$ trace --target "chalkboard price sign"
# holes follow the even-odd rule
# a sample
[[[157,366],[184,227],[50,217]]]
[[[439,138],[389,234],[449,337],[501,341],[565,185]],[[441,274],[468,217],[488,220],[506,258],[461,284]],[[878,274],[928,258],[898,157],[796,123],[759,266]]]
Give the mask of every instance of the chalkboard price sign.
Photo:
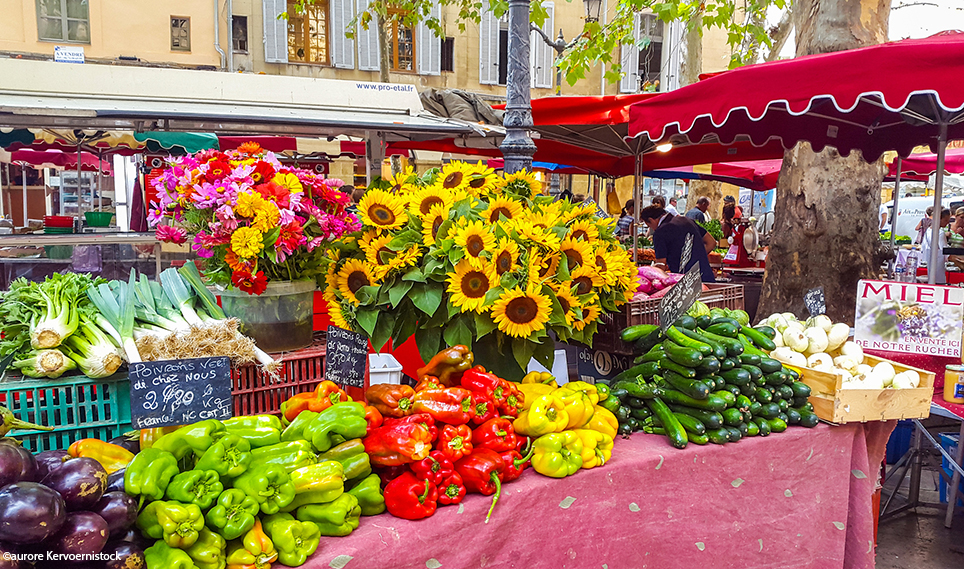
[[[680,266],[680,270],[684,271],[686,267],[689,263],[691,259],[692,255],[693,245],[694,239],[692,234],[687,234],[686,238],[684,242],[684,246],[681,255]]]
[[[805,305],[811,316],[815,316],[825,314],[826,310],[824,288],[821,286],[810,290],[805,294],[804,299]]]
[[[664,332],[681,316],[688,310],[699,297],[702,291],[702,287],[700,266],[696,264],[660,299],[659,311],[660,327]]]
[[[368,340],[363,335],[333,326],[329,326],[327,330],[327,343],[325,359],[325,379],[340,385],[363,388],[368,354]]]
[[[226,419],[232,417],[231,371],[229,357],[210,357],[203,358],[132,363],[129,370],[132,424],[135,429],[155,428],[188,424],[208,419]]]

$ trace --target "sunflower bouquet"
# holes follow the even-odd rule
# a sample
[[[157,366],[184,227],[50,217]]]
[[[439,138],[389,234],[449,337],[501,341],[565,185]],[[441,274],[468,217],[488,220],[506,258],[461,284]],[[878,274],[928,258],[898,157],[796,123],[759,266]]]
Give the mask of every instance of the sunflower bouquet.
[[[160,201],[151,205],[148,220],[156,229],[158,240],[183,244],[193,235],[193,249],[204,261],[204,273],[215,285],[230,286],[257,296],[265,291],[268,281],[312,279],[323,273],[322,254],[331,242],[359,229],[360,221],[346,210],[350,198],[338,190],[342,182],[281,164],[275,155],[250,142],[235,150],[224,152],[210,150],[168,161],[169,165],[154,183]],[[171,220],[169,225],[160,224],[164,219]]]
[[[541,182],[525,172],[501,176],[483,165],[454,162],[420,177],[408,170],[369,189],[359,204],[362,231],[335,244],[328,262],[325,296],[334,325],[368,334],[377,350],[391,340],[397,345],[413,335],[425,362],[444,345],[467,345],[494,368],[508,361],[512,368],[499,369],[509,377],[519,374],[533,357],[549,368],[554,352],[554,338],[591,344],[601,313],[612,311],[631,299],[636,287],[637,272],[624,248],[614,236],[615,220],[597,218],[593,205],[577,205],[540,195]]]

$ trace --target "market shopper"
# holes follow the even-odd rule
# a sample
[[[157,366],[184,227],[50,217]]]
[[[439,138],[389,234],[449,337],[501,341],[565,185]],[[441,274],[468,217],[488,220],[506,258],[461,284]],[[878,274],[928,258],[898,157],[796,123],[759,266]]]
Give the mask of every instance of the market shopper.
[[[621,216],[617,223],[617,234],[621,236],[628,236],[632,235],[632,230],[634,226],[635,216],[634,218],[635,208],[635,203],[633,199],[629,199],[626,203],[621,213]]]
[[[915,240],[915,244],[921,244],[924,238],[925,233],[932,223],[932,218],[934,207],[930,206],[925,209],[925,216],[920,220],[915,229],[918,232]]]
[[[707,250],[716,245],[714,238],[708,232],[686,216],[674,216],[658,206],[649,206],[641,211],[640,220],[649,226],[653,237],[656,265],[675,273],[684,273],[694,265],[699,264],[702,282],[716,282],[708,260]],[[681,259],[687,235],[693,236],[693,245],[690,259],[685,267],[681,267]]]
[[[724,206],[722,212],[722,230],[724,238],[726,238],[733,234],[737,220],[742,219],[743,215],[742,209],[737,205],[734,197],[729,195],[724,198]]]
[[[679,215],[679,214],[676,208],[677,202],[677,198],[672,196],[669,200],[669,205],[664,209],[668,212],[675,216]]]
[[[881,204],[879,211],[879,232],[882,234],[890,231],[892,226],[889,209],[891,207],[886,204]]]
[[[695,222],[701,223],[705,223],[709,221],[709,219],[706,213],[709,208],[710,200],[705,196],[701,196],[697,201],[696,205],[688,211],[684,216]]]
[[[957,209],[954,213],[954,219],[950,226],[950,232],[964,237],[964,207],[962,207]]]
[[[946,284],[946,279],[945,266],[949,256],[938,253],[938,264],[934,267],[930,267],[931,247],[932,232],[934,228],[933,224],[925,233],[923,241],[921,245],[921,263],[928,266],[928,272],[933,270],[936,276],[935,280],[935,284]],[[939,235],[938,246],[941,251],[948,246],[946,232],[942,230],[950,224],[951,211],[947,208],[942,208],[940,219],[938,227]]]

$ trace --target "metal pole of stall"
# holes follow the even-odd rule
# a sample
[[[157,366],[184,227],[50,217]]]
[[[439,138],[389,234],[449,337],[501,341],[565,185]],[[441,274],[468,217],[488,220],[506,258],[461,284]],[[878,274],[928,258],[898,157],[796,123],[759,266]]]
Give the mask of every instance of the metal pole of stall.
[[[530,79],[530,41],[529,0],[508,0],[508,72],[506,90],[507,98],[503,123],[506,129],[506,135],[499,146],[504,158],[504,173],[509,174],[524,170],[529,171],[532,167],[532,160],[536,150],[535,144],[529,135],[533,122],[531,110]]]
[[[26,165],[27,163],[21,163],[22,181],[22,196],[23,228],[28,226],[27,220],[28,218],[27,199]]]
[[[103,162],[102,158],[103,154],[103,150],[99,148],[98,153],[97,176],[98,202],[98,211],[102,211],[103,183],[103,174],[102,170]],[[93,193],[92,195],[92,203],[93,201]]]
[[[81,146],[79,143],[77,149],[77,193],[78,215],[79,215],[81,211],[82,195],[81,172],[82,166],[82,159]],[[91,206],[93,203],[93,195],[91,195]]]
[[[943,263],[943,251],[939,248],[940,238],[940,223],[942,208],[942,196],[945,158],[947,143],[947,122],[941,120],[939,127],[936,178],[935,182],[934,215],[932,219],[937,220],[931,224],[931,245],[930,258],[928,262],[928,284],[936,284],[936,269],[938,261]]]
[[[640,221],[639,214],[641,210],[642,187],[643,181],[642,169],[643,159],[641,154],[636,154],[634,164],[633,199],[634,204],[633,217],[633,259],[634,265],[638,263],[638,238]]]
[[[896,232],[896,218],[898,210],[898,205],[900,190],[900,182],[902,171],[902,159],[898,154],[897,161],[897,167],[894,187],[893,206],[890,226],[891,224],[890,250],[894,251]],[[890,267],[888,273],[892,279],[896,265],[896,257],[889,262]]]

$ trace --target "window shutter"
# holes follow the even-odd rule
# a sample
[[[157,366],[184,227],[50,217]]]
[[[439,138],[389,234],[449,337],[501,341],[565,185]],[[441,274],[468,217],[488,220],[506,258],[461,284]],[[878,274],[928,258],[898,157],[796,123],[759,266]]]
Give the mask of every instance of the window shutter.
[[[354,0],[330,0],[329,10],[331,18],[330,33],[331,59],[334,67],[339,68],[351,69],[355,68],[354,56],[355,49],[354,40],[346,37],[345,33],[347,26],[354,16]]]
[[[480,61],[479,84],[497,84],[499,77],[499,35],[500,31],[499,20],[489,11],[485,11],[481,15],[479,43],[480,47],[479,63]]]
[[[639,84],[638,77],[639,55],[639,49],[641,16],[639,12],[634,15],[634,30],[631,42],[622,44],[621,49],[621,56],[622,76],[620,80],[620,92],[625,93],[634,93],[638,90]]]
[[[437,37],[433,31],[423,22],[419,22],[417,29],[416,51],[418,59],[418,72],[423,75],[440,75],[441,67],[441,48],[442,38]],[[429,17],[437,19],[441,24],[440,9],[440,4],[433,4]]]
[[[663,49],[666,58],[666,62],[662,69],[661,87],[660,91],[665,91],[674,90],[680,87],[679,79],[681,64],[682,38],[685,31],[685,24],[675,20],[665,25],[667,30],[664,40]]]
[[[265,61],[269,63],[288,63],[287,30],[288,24],[287,19],[279,19],[278,16],[287,11],[287,0],[263,0],[264,39]]]
[[[530,41],[531,83],[534,88],[552,88],[553,84],[554,65],[556,52],[544,40],[538,32],[530,31]],[[543,6],[548,15],[541,28],[550,39],[555,39],[554,26],[554,3],[544,1]]]
[[[363,29],[359,23],[357,36],[358,40],[358,56],[359,62],[358,69],[368,71],[380,71],[380,52],[378,42],[378,36],[376,20],[373,17],[368,30]],[[370,0],[358,0],[358,13],[361,14],[369,7]]]

